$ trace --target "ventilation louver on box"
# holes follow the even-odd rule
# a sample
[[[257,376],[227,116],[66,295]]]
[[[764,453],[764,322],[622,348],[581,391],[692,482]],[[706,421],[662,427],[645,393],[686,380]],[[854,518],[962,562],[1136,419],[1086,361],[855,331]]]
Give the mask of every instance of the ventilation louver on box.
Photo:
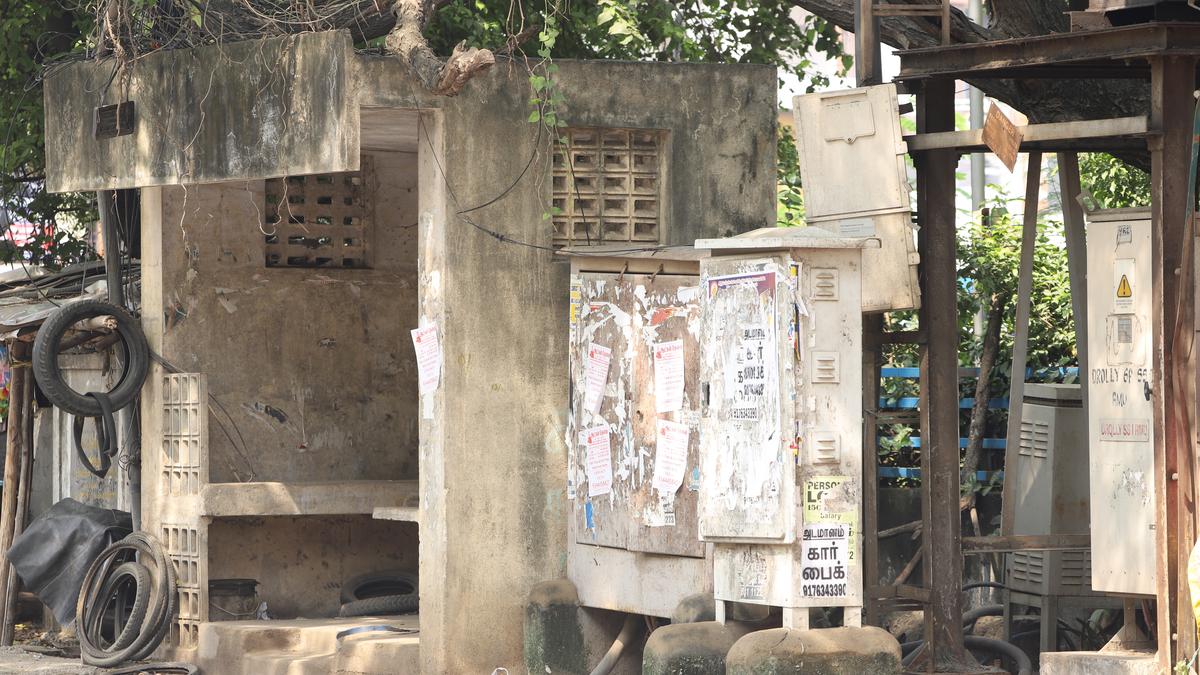
[[[369,176],[369,159],[363,156],[360,172],[292,176],[266,180],[264,220],[266,267],[330,268],[369,268],[370,213],[365,177]]]

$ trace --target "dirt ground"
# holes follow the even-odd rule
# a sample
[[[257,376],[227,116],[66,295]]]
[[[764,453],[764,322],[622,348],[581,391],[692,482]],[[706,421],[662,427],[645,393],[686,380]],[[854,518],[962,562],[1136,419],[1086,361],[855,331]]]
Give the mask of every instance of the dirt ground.
[[[26,651],[15,645],[14,647],[0,647],[0,673],[9,674],[66,675],[93,675],[98,672],[94,667],[83,665],[77,658],[73,659],[45,655]]]

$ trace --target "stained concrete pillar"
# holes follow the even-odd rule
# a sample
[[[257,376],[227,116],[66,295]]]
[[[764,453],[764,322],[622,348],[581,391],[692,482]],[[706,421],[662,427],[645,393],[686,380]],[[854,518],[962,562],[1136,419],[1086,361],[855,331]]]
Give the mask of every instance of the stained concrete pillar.
[[[749,633],[737,641],[728,652],[725,662],[725,674],[730,675],[778,675],[797,673],[818,673],[822,675],[860,675],[867,672],[876,675],[900,674],[901,670],[901,648],[896,639],[887,632],[877,627],[841,628],[801,630],[779,628]]]
[[[643,675],[706,675],[725,672],[727,655],[736,642],[746,634],[748,627],[744,624],[732,622],[723,625],[715,621],[674,624],[658,628],[648,638],[643,653]]]
[[[588,672],[585,662],[584,638],[579,615],[579,600],[576,588],[569,580],[559,579],[539,583],[531,590],[526,608],[524,627],[524,651],[527,673],[543,673],[550,672],[563,675],[582,675]]]

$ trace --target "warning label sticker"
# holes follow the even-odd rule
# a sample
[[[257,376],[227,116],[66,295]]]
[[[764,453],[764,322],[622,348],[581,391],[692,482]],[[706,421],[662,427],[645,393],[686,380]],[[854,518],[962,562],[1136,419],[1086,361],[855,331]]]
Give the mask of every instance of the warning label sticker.
[[[1115,285],[1114,300],[1114,306],[1117,311],[1132,311],[1133,307],[1135,284],[1133,259],[1116,259],[1114,263],[1114,281]]]
[[[1100,440],[1114,442],[1148,442],[1150,438],[1150,422],[1146,419],[1102,419],[1099,422]]]

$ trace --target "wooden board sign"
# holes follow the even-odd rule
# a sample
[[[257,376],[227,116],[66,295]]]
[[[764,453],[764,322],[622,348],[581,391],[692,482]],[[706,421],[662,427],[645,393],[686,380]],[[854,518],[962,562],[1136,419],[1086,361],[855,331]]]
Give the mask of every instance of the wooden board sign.
[[[1010,171],[1014,170],[1023,137],[1022,130],[1012,122],[997,105],[992,104],[987,114],[982,133],[983,141]]]

